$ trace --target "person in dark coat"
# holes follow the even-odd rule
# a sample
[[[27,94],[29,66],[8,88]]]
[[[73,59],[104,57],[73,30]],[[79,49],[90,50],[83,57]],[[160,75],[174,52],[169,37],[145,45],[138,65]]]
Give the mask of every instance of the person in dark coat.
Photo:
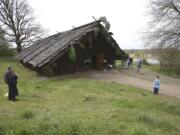
[[[132,69],[133,67],[133,58],[131,56],[129,60],[130,60],[130,63]]]
[[[13,88],[13,95],[14,93],[13,97],[15,95],[16,96],[20,95],[19,94],[17,87],[17,84],[18,76],[16,75],[14,70],[12,70],[12,78],[13,84],[12,82]]]
[[[4,81],[7,83],[8,87],[8,99],[14,101],[15,101],[15,97],[13,93],[13,81],[12,68],[10,67],[8,67],[8,69],[4,76]]]

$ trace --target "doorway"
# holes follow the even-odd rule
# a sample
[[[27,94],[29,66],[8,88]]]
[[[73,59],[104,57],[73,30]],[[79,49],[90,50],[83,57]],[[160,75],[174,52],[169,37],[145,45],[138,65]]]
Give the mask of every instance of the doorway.
[[[92,68],[94,69],[103,70],[104,66],[104,54],[99,54],[97,55],[93,55],[91,60],[92,62]]]

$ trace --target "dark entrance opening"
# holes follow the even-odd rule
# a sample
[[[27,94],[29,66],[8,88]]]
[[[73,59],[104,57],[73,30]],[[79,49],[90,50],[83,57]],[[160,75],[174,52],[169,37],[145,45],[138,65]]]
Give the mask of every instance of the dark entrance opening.
[[[96,69],[96,65],[97,57],[96,55],[93,55],[91,59],[92,69]]]
[[[96,64],[96,69],[101,70],[103,70],[104,66],[104,54],[99,54],[97,55]]]
[[[95,69],[102,70],[104,67],[104,55],[103,54],[99,54],[97,55],[93,55],[91,59],[92,68]]]

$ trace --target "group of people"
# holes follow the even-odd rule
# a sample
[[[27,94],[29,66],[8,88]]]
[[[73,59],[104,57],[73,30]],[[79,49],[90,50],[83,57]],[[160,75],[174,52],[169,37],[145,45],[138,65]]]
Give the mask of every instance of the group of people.
[[[156,78],[153,82],[153,94],[155,94],[155,95],[159,93],[160,87],[160,81],[159,76],[156,76]],[[142,68],[143,63],[143,59],[138,59],[137,62],[137,73],[139,74]],[[133,60],[130,56],[127,60],[128,69],[131,67],[133,67]]]
[[[18,77],[15,72],[11,67],[8,67],[8,68],[4,75],[4,80],[5,82],[8,86],[8,99],[12,101],[16,101],[16,96],[18,96],[19,95],[17,87],[17,83]],[[160,89],[160,81],[159,76],[156,76],[156,78],[153,82],[153,94],[158,94]],[[137,64],[138,71],[139,73],[141,66],[142,68],[142,61],[138,61]],[[130,65],[131,67],[132,62]],[[129,65],[128,66],[129,68]]]
[[[17,87],[17,80],[18,78],[15,72],[12,68],[13,67],[8,67],[8,68],[4,75],[4,80],[5,82],[8,86],[8,99],[12,101],[16,101],[16,96],[18,96],[19,95]]]
[[[133,58],[131,57],[130,56],[127,60],[128,68],[132,67],[131,68],[134,66],[133,65]]]
[[[137,73],[140,73],[140,71],[142,67],[143,63],[143,59],[138,59],[137,62]],[[127,60],[128,69],[133,68],[133,58],[131,57],[130,56]]]

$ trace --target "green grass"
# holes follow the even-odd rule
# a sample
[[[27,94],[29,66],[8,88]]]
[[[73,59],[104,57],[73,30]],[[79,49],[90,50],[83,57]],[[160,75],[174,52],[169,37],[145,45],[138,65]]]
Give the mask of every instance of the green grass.
[[[17,102],[11,102],[2,96],[7,92],[7,87],[3,82],[3,80],[0,81],[0,135],[179,135],[180,131],[180,100],[171,97],[163,96],[153,96],[151,92],[142,90],[134,87],[118,84],[114,82],[109,83],[105,82],[92,80],[78,77],[73,78],[73,76],[62,78],[64,79],[50,78],[48,79],[40,77],[14,60],[10,58],[0,58],[0,75],[3,76],[3,73],[9,64],[14,67],[19,77],[19,82],[18,86],[20,95]]]

